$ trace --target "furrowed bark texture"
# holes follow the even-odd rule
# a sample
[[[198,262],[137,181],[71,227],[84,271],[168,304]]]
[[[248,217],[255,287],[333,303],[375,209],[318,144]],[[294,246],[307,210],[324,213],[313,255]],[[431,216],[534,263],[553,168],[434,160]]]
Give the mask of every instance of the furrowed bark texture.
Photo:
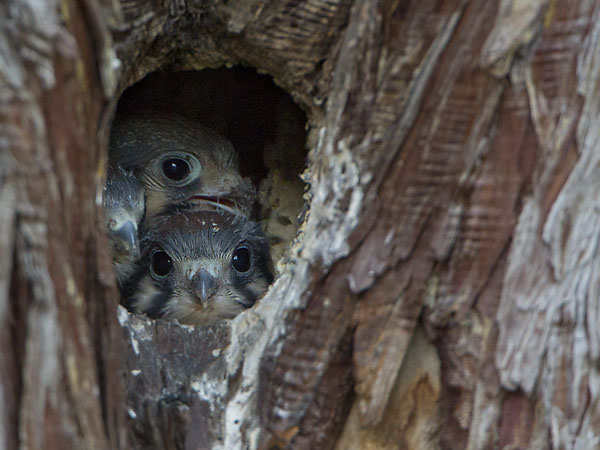
[[[0,253],[0,322],[1,326],[0,351],[0,449],[119,448],[125,439],[119,380],[113,376],[120,368],[119,328],[114,316],[117,300],[117,292],[100,219],[101,193],[106,156],[97,143],[100,114],[112,90],[99,80],[96,53],[102,50],[86,23],[88,17],[97,14],[85,4],[25,1],[7,1],[0,5],[0,119],[2,123],[0,161]]]
[[[600,446],[599,363],[600,344],[599,171],[600,5],[590,0],[294,1],[67,1],[62,3],[8,0],[0,8],[3,26],[0,37],[2,140],[0,172],[0,348],[0,448],[335,449],[593,449]],[[304,108],[309,118],[309,157],[310,209],[270,291],[255,307],[227,323],[195,329],[134,316],[119,307],[101,226],[100,195],[106,163],[106,142],[115,101],[124,89],[156,69],[200,69],[232,64],[245,64],[268,74]]]

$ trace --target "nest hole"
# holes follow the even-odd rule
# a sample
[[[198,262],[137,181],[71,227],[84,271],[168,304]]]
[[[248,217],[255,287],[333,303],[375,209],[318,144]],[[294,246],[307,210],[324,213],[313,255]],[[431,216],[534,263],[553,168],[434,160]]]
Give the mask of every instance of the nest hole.
[[[291,243],[296,237],[308,205],[305,201],[305,184],[302,177],[307,164],[307,116],[287,93],[275,85],[271,77],[243,67],[194,71],[160,70],[149,75],[124,91],[118,103],[115,118],[158,110],[163,115],[181,116],[197,122],[229,139],[238,153],[241,175],[249,178],[259,193],[253,219],[260,222],[270,243],[275,278],[286,265],[282,263]],[[172,320],[160,321],[158,325],[119,308],[119,320],[128,343],[124,370],[127,396],[126,405],[130,421],[131,441],[144,448],[161,448],[174,436],[185,436],[186,442],[215,442],[219,439],[220,416],[212,414],[213,408],[222,408],[219,389],[208,389],[207,397],[200,397],[190,380],[208,379],[232,389],[238,382],[239,372],[230,379],[222,350],[239,341],[231,335],[231,327],[222,321],[210,322],[210,326],[197,326],[192,333]],[[254,339],[260,331],[246,329]],[[239,340],[247,345],[250,341],[244,338]]]
[[[124,91],[117,105],[116,118],[148,112],[158,111],[162,114],[184,117],[196,121],[229,139],[239,154],[240,173],[251,180],[258,192],[258,205],[253,215],[261,224],[271,244],[271,253],[275,268],[296,235],[303,213],[307,207],[304,198],[306,186],[301,177],[306,167],[306,114],[293,100],[291,96],[275,85],[272,78],[247,67],[235,67],[190,71],[177,71],[166,69],[151,73]]]

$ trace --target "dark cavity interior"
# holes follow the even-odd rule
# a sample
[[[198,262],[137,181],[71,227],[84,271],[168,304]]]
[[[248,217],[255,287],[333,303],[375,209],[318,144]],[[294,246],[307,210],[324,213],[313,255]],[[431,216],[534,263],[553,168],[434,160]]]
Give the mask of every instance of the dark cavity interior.
[[[272,250],[274,263],[278,261],[296,234],[301,214],[305,206],[303,197],[305,186],[300,177],[306,166],[306,115],[286,92],[276,86],[270,76],[259,74],[252,69],[240,67],[191,71],[173,71],[168,69],[154,72],[124,91],[118,103],[117,115],[134,115],[143,111],[154,110],[186,117],[195,120],[228,138],[239,153],[241,174],[250,178],[259,191],[260,210],[256,213],[273,245]]]

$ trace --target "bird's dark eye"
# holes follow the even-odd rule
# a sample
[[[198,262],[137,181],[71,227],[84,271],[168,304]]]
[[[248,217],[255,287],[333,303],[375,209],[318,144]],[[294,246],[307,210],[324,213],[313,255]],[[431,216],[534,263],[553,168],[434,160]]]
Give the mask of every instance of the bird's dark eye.
[[[251,265],[251,255],[250,250],[246,247],[238,247],[234,252],[232,258],[232,264],[235,269],[239,272],[246,272],[250,269]]]
[[[191,170],[190,164],[185,160],[181,158],[168,158],[163,161],[162,165],[162,169],[165,176],[170,179],[174,181],[180,181],[186,178],[190,174]]]
[[[152,260],[151,267],[154,274],[159,277],[164,277],[168,275],[171,271],[173,267],[172,261],[170,257],[166,252],[162,251],[156,251],[152,256]]]

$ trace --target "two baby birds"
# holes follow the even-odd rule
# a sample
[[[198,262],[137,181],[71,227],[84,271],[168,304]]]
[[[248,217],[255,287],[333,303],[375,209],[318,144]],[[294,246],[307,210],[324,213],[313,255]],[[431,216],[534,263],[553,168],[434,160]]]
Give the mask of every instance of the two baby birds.
[[[177,117],[164,117],[155,114],[119,120],[113,125],[109,150],[109,172],[105,190],[104,204],[113,263],[126,307],[154,318],[174,318],[185,324],[208,324],[234,316],[253,305],[264,293],[273,279],[269,245],[259,224],[248,218],[256,196],[251,183],[239,174],[236,151],[227,139],[195,123]]]

